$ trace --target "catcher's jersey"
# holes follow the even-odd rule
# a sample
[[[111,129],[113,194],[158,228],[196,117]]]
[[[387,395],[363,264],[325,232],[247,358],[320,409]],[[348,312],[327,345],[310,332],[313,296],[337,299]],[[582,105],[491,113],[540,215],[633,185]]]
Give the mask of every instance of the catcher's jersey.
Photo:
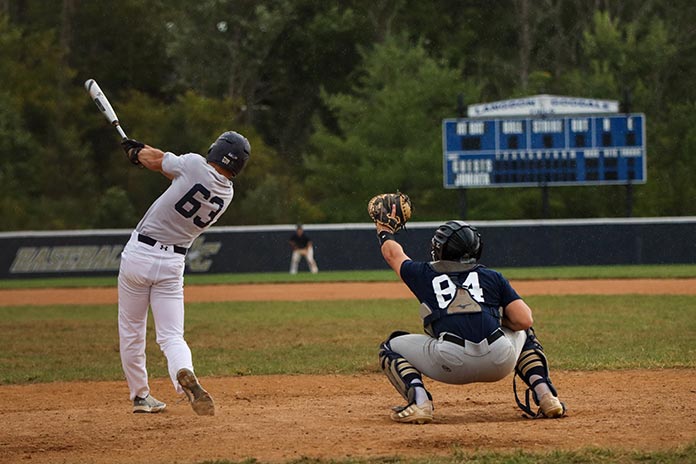
[[[437,336],[442,332],[449,332],[476,343],[489,335],[500,326],[500,308],[505,308],[510,302],[521,298],[505,278],[498,272],[479,264],[472,265],[446,261],[422,262],[407,260],[401,266],[401,278],[421,303],[421,315],[424,320],[424,325],[432,335]]]
[[[200,155],[191,153],[179,156],[167,151],[162,161],[162,171],[172,177],[172,182],[169,188],[154,202],[136,227],[137,232],[169,245],[176,245],[188,248],[199,235],[218,220],[230,204],[234,193],[232,182],[220,174]]]

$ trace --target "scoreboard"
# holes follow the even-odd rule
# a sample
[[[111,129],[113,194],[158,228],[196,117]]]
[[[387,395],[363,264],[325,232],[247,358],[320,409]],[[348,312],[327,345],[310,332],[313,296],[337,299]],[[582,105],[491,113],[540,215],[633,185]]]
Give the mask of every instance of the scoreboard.
[[[444,187],[449,188],[572,185],[646,183],[645,114],[606,114],[608,115],[527,117],[487,119],[462,118],[442,120]]]

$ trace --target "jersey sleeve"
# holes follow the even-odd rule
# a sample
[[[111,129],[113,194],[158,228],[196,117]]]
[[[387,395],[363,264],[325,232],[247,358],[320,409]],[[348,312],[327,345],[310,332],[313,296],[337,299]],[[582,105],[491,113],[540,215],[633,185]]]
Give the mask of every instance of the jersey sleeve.
[[[178,156],[170,152],[165,152],[162,162],[162,170],[164,173],[174,177],[180,177],[186,170],[186,164],[196,161],[194,160],[200,156],[189,154]]]
[[[496,277],[498,280],[498,286],[500,290],[500,306],[505,307],[511,302],[521,298],[511,285],[507,279],[499,273],[495,272]]]
[[[415,296],[421,301],[423,296],[419,290],[419,285],[426,271],[427,263],[415,261],[408,259],[401,264],[400,273],[401,278]]]

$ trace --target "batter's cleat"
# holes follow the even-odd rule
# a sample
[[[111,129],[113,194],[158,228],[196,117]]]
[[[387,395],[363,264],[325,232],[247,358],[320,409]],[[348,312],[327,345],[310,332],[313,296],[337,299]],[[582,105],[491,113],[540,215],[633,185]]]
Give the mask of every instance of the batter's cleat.
[[[158,413],[162,411],[166,408],[166,404],[156,399],[153,396],[149,395],[147,397],[143,398],[136,396],[133,402],[133,413]]]
[[[209,393],[202,388],[193,372],[189,369],[183,368],[178,371],[177,376],[177,380],[186,394],[194,412],[199,415],[209,415],[211,416],[215,414],[215,408],[213,400]]]
[[[565,415],[566,410],[565,406],[561,403],[559,399],[550,392],[544,394],[539,402],[541,416],[542,415],[547,418],[559,418]]]
[[[394,412],[391,415],[391,419],[396,422],[405,423],[425,424],[433,421],[433,406],[432,401],[429,400],[420,406],[413,403],[403,407],[395,408]]]

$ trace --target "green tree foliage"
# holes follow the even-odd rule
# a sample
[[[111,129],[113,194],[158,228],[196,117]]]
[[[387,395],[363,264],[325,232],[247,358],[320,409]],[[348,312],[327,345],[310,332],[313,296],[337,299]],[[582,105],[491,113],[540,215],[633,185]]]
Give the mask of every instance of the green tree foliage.
[[[647,113],[648,178],[648,185],[635,187],[638,213],[646,215],[648,206],[642,199],[651,195],[647,189],[652,189],[656,192],[670,189],[669,183],[654,182],[653,175],[662,173],[662,167],[657,171],[656,166],[672,164],[660,161],[670,152],[664,152],[662,142],[655,143],[655,137],[662,131],[672,132],[671,123],[666,125],[661,123],[666,114],[664,110],[668,82],[672,80],[677,59],[677,46],[660,18],[652,16],[638,18],[632,22],[624,23],[605,12],[598,11],[594,13],[592,25],[584,31],[581,55],[587,66],[567,72],[558,80],[562,93],[573,95],[591,95],[601,98],[627,98],[632,110]],[[560,200],[555,209],[556,213],[566,218],[571,211],[575,217],[610,216],[623,216],[627,209],[625,188],[613,186],[590,189],[583,186],[560,190]],[[656,215],[669,214],[665,211]]]
[[[367,16],[351,7],[350,2],[326,2],[322,0],[302,0],[291,2],[294,7],[294,13],[270,51],[267,62],[263,67],[263,78],[267,91],[255,113],[254,124],[260,133],[280,152],[279,161],[297,175],[296,169],[301,167],[301,158],[313,129],[312,119],[316,117],[331,119],[320,97],[321,89],[333,93],[347,91],[352,86],[351,75],[360,62],[358,48],[372,43],[373,33],[369,33]]]
[[[696,183],[693,178],[696,170],[696,101],[672,104],[666,113],[664,118],[653,122],[654,139],[650,143],[661,150],[650,158],[650,170],[651,176],[642,193],[640,207],[643,214],[649,216],[675,216],[696,215],[696,205],[693,200],[696,196]]]
[[[14,0],[0,5],[0,230],[130,227],[169,183],[165,178],[126,163],[116,135],[88,99],[81,84],[88,78],[96,78],[111,100],[130,136],[173,153],[204,152],[221,131],[235,129],[250,137],[252,160],[235,183],[235,201],[219,224],[365,221],[364,203],[376,192],[399,188],[415,197],[417,220],[436,220],[465,214],[468,220],[542,218],[540,188],[446,190],[442,186],[441,119],[457,116],[457,96],[462,95],[466,104],[544,93],[622,100],[630,96],[630,109],[647,115],[648,183],[633,187],[634,216],[696,215],[692,177],[696,158],[693,129],[696,88],[691,82],[696,66],[696,3],[686,0],[505,0],[497,2],[467,1],[355,0],[328,2],[321,0],[121,0],[116,8],[111,0]],[[625,216],[627,191],[623,186],[549,188],[548,218]]]
[[[126,191],[119,187],[115,186],[109,188],[98,198],[94,221],[92,224],[94,228],[118,228],[123,226],[123,224],[136,224],[139,218],[136,214],[133,205],[130,200]]]
[[[177,65],[165,51],[169,38],[164,17],[170,11],[167,0],[127,0],[116,2],[109,0],[63,0],[63,4],[74,3],[74,7],[63,13],[61,22],[56,26],[64,36],[65,46],[69,51],[67,63],[76,70],[78,83],[90,78],[96,79],[102,87],[110,89],[109,97],[119,101],[122,95],[135,89],[160,98],[164,96],[171,77],[171,69]],[[43,5],[57,2],[35,2]]]
[[[3,230],[66,228],[80,222],[80,217],[93,212],[88,200],[95,187],[95,178],[89,160],[89,147],[83,143],[84,131],[81,126],[81,107],[85,96],[68,85],[74,73],[62,63],[62,50],[57,46],[55,34],[51,31],[26,32],[12,25],[4,18],[0,16],[0,73],[2,80],[0,91],[0,149],[2,153],[0,168],[0,187],[3,199],[0,203]]]
[[[426,219],[450,210],[452,193],[443,191],[441,176],[441,153],[440,128],[442,114],[449,112],[459,93],[467,94],[468,99],[473,99],[479,90],[474,84],[462,82],[457,71],[430,57],[421,42],[413,43],[402,37],[390,37],[384,43],[364,52],[363,63],[356,86],[350,94],[325,94],[324,99],[336,116],[339,133],[335,135],[320,122],[312,139],[312,152],[306,157],[305,164],[308,173],[307,192],[318,197],[322,192],[332,192],[330,196],[323,196],[322,207],[329,222],[365,220],[365,206],[368,199],[377,192],[400,189],[418,199],[419,219]]]
[[[168,54],[178,59],[177,82],[181,87],[194,89],[208,96],[223,96],[244,101],[245,111],[253,112],[267,83],[261,79],[263,67],[267,62],[267,57],[287,23],[293,19],[293,3],[286,1],[261,3],[249,0],[239,1],[210,0],[198,2],[179,2],[179,7],[172,10],[167,27],[169,31]]]

